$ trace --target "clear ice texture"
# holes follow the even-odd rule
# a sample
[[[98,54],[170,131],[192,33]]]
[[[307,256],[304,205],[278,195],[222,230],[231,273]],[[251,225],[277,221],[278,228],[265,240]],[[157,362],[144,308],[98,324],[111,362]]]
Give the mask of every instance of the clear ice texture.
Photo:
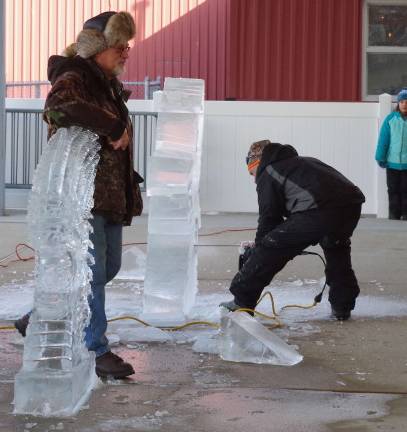
[[[197,151],[200,120],[200,116],[195,114],[175,113],[160,113],[157,123],[157,127],[155,149],[157,155],[166,156],[173,156],[181,158],[192,158]]]
[[[164,85],[164,91],[159,91],[154,93],[153,98],[154,109],[158,112],[187,113],[203,113],[204,108],[203,106],[205,89],[204,88],[204,81],[199,79],[167,78],[166,77]]]
[[[87,299],[90,292],[91,273],[88,249],[91,245],[89,234],[91,227],[88,221],[93,204],[94,180],[99,159],[97,135],[78,127],[59,129],[46,146],[35,173],[28,209],[27,219],[32,244],[35,249],[35,281],[34,306],[24,343],[23,366],[15,377],[14,412],[18,414],[29,414],[43,416],[73,416],[86,400],[92,388],[94,377],[94,355],[87,350],[84,343],[84,329],[89,319],[89,308]]]
[[[186,234],[195,232],[198,223],[195,214],[193,206],[192,196],[188,195],[175,195],[171,196],[151,196],[149,203],[149,219],[148,221],[149,233],[154,234],[166,233],[177,234]]]
[[[184,323],[193,306],[197,291],[197,254],[195,245],[200,224],[199,187],[202,147],[204,84],[203,80],[166,78],[163,91],[154,93],[154,106],[158,113],[156,140],[148,174],[147,194],[150,198],[149,207],[148,242],[142,318],[149,323],[165,326]]]
[[[147,194],[148,196],[159,195],[170,196],[176,194],[190,194],[193,181],[193,170],[194,160],[172,157],[162,157],[158,155],[154,155],[151,159],[149,169],[148,177]]]
[[[149,234],[146,273],[143,301],[143,319],[149,322],[159,323],[170,320],[173,324],[182,321],[193,305],[196,292],[196,268],[194,237],[190,234],[183,235],[165,234]],[[155,319],[153,315],[158,315]],[[193,294],[188,295],[189,291]]]
[[[302,361],[303,357],[292,347],[265,327],[258,321],[245,312],[230,312],[222,317],[221,322],[221,331],[218,340],[220,357],[224,360],[236,362],[246,362],[260,364],[268,364],[284,366],[292,366]]]
[[[135,246],[125,249],[122,255],[121,267],[119,273],[115,277],[115,279],[130,280],[136,280],[143,281],[145,277],[146,255],[142,250]]]

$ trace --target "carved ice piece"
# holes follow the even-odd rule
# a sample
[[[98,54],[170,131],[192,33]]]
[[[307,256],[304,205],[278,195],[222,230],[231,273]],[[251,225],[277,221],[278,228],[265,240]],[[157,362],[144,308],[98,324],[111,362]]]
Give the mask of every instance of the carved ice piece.
[[[202,148],[204,85],[204,80],[166,78],[163,91],[154,93],[154,108],[158,113],[155,147],[149,166],[147,192],[149,198],[148,244],[143,303],[143,319],[150,323],[161,325],[173,325],[185,322],[188,315],[194,304],[197,291],[197,254],[195,246],[200,225],[199,186]]]
[[[231,312],[221,318],[221,331],[218,340],[219,352],[222,359],[235,362],[246,362],[260,364],[268,364],[284,366],[292,366],[302,361],[303,357],[292,347],[265,327],[258,321],[246,313],[242,312]]]
[[[28,210],[27,219],[32,244],[36,251],[34,307],[24,344],[23,366],[15,378],[14,412],[18,414],[29,414],[43,416],[73,416],[89,396],[94,380],[94,354],[87,350],[84,343],[84,329],[89,320],[89,308],[87,299],[90,292],[91,271],[89,265],[91,258],[87,248],[93,247],[89,239],[90,225],[88,221],[93,204],[94,180],[99,159],[97,135],[78,127],[59,128],[47,145],[36,170]]]

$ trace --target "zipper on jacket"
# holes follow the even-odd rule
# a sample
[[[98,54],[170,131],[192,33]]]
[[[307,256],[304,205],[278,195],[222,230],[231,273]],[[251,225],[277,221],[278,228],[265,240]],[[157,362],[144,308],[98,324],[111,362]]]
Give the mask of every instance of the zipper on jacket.
[[[406,123],[406,121],[403,115],[400,112],[400,118],[401,118],[403,123],[402,127],[401,142],[400,149],[399,158],[400,166],[402,163],[402,158],[404,142],[404,131]]]

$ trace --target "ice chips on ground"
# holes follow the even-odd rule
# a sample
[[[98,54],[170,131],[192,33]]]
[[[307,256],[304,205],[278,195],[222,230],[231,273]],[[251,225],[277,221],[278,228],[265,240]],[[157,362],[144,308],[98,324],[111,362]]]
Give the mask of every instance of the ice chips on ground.
[[[139,342],[163,342],[172,341],[173,338],[170,332],[167,332],[155,327],[137,327],[133,325],[125,328],[120,328],[115,332],[119,335],[121,344],[125,344]]]
[[[292,347],[270,331],[254,318],[245,313],[237,312],[231,312],[224,316],[221,321],[221,332],[219,338],[219,351],[220,355],[223,360],[238,362],[245,362],[261,364],[270,364],[284,366],[292,366],[302,361],[303,357]]]

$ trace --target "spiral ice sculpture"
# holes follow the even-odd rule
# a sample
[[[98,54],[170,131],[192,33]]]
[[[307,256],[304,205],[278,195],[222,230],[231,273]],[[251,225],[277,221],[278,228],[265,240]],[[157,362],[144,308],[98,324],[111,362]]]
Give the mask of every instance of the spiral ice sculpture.
[[[84,344],[84,329],[89,319],[89,308],[87,298],[90,293],[91,272],[89,265],[93,259],[87,249],[92,246],[89,239],[91,210],[93,205],[94,180],[99,159],[98,136],[80,127],[60,128],[50,140],[42,156],[35,173],[27,216],[32,245],[36,250],[34,306],[24,345],[23,365],[15,379],[14,413],[50,416],[67,416],[75,414],[90,393],[94,377],[94,355],[87,350]]]

